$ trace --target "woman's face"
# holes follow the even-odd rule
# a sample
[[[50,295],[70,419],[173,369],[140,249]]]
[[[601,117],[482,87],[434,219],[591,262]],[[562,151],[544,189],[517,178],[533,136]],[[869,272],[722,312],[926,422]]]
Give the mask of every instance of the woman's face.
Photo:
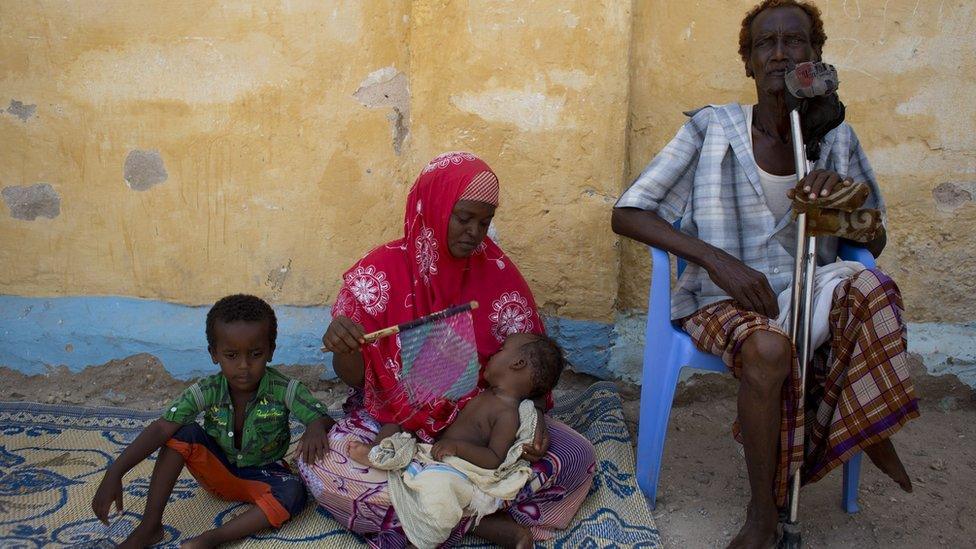
[[[495,206],[486,203],[466,200],[460,200],[455,205],[451,214],[447,232],[447,242],[450,254],[456,258],[466,258],[471,256],[484,239],[495,212]]]
[[[755,79],[757,88],[761,93],[778,94],[785,90],[785,73],[795,64],[819,59],[819,52],[815,51],[811,42],[811,20],[803,10],[794,6],[784,6],[764,10],[751,23],[751,51],[747,67],[747,74]]]

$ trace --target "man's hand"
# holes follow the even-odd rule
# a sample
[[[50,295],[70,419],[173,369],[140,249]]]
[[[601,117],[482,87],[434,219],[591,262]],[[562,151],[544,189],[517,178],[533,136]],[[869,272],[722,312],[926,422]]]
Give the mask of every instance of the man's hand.
[[[522,457],[530,462],[535,462],[541,459],[547,454],[550,443],[550,438],[548,428],[545,422],[545,415],[541,410],[537,410],[537,424],[534,438],[532,444],[524,444]]]
[[[332,320],[326,332],[322,338],[322,342],[325,348],[329,351],[340,354],[347,354],[358,352],[361,346],[366,341],[362,338],[365,334],[364,328],[359,324],[344,316],[338,316]]]
[[[715,258],[708,267],[707,271],[711,280],[723,290],[743,308],[759,313],[768,318],[775,319],[779,314],[777,298],[764,274],[749,267],[737,258],[719,250]]]
[[[328,433],[333,422],[328,418],[321,418],[308,424],[296,447],[296,455],[304,462],[308,464],[314,463],[320,459],[325,457],[329,449],[328,440]]]
[[[458,445],[456,441],[443,439],[434,443],[431,449],[432,457],[436,460],[441,461],[445,458],[451,456],[456,456],[458,452]]]
[[[809,201],[813,201],[819,198],[829,196],[835,187],[840,184],[848,186],[854,183],[852,179],[841,175],[836,172],[827,170],[814,170],[801,180],[794,189],[787,192],[788,196],[791,200],[796,196],[801,195]]]
[[[94,496],[91,504],[94,514],[106,526],[110,525],[108,519],[113,501],[119,514],[123,509],[123,493],[121,479],[110,471],[107,471],[99,485]]]

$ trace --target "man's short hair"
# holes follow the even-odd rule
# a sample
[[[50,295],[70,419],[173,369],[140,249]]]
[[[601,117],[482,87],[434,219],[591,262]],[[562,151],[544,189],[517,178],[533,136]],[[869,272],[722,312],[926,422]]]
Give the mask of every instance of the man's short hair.
[[[531,371],[532,391],[529,397],[533,399],[545,395],[555,387],[566,364],[564,353],[555,340],[545,334],[532,334],[532,340],[522,346],[521,351],[525,353],[528,364]]]
[[[213,349],[215,342],[215,328],[216,322],[230,323],[238,321],[258,322],[267,320],[269,325],[269,342],[271,349],[275,349],[277,332],[277,322],[275,313],[271,306],[263,300],[253,295],[237,294],[221,298],[212,306],[207,315],[206,322],[206,335],[209,348]]]
[[[800,0],[763,0],[749,11],[742,21],[739,37],[739,54],[744,62],[748,63],[752,47],[751,24],[760,13],[768,9],[783,7],[797,7],[806,13],[811,21],[811,44],[814,50],[820,53],[827,39],[820,10],[813,4]]]

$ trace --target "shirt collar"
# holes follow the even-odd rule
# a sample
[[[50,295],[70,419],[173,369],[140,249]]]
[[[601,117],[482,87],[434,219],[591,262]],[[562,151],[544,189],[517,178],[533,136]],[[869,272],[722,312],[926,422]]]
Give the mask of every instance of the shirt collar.
[[[729,141],[737,160],[758,195],[762,195],[761,186],[757,167],[755,163],[748,133],[749,129],[746,125],[746,120],[740,104],[735,103],[724,105],[712,105]]]
[[[220,373],[219,392],[219,402],[221,406],[228,407],[232,404],[232,400],[230,394],[228,382],[223,373]],[[252,400],[257,401],[269,391],[270,383],[270,377],[269,373],[270,369],[266,367],[266,371],[261,380]]]

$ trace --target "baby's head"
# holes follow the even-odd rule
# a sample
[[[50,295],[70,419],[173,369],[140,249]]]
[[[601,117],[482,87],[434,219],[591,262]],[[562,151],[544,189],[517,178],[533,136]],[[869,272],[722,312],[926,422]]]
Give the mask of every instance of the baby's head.
[[[566,363],[562,350],[552,338],[541,334],[518,333],[510,335],[506,338],[501,350],[491,357],[485,371],[485,379],[493,387],[502,386],[517,393],[521,399],[533,399],[545,395],[555,387]]]

